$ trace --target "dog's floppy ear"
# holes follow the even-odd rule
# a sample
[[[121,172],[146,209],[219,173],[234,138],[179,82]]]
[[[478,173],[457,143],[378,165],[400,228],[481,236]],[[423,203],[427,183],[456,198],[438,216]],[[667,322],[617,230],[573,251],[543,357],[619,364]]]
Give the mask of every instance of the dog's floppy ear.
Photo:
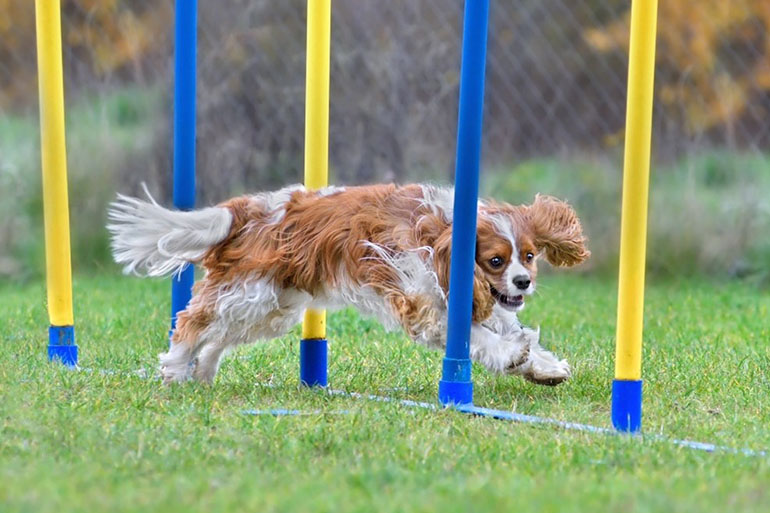
[[[495,299],[491,292],[490,284],[485,278],[484,273],[478,264],[474,263],[473,306],[473,322],[480,322],[490,317],[495,303]],[[450,260],[451,256],[451,227],[447,227],[436,240],[433,245],[434,253],[434,263],[439,283],[448,298],[449,288]]]
[[[550,196],[537,195],[533,204],[525,208],[525,214],[534,235],[534,242],[539,251],[544,252],[547,261],[554,266],[572,266],[582,263],[590,256],[590,252],[585,245],[587,239],[582,232],[582,227],[576,213],[570,205],[565,202]]]

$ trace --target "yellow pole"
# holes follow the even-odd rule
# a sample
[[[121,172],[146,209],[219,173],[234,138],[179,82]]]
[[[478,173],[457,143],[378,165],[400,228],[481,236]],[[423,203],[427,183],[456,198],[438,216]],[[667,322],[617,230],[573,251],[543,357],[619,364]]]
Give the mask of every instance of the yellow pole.
[[[304,177],[306,188],[315,189],[325,187],[328,183],[329,105],[330,60],[331,12],[331,0],[308,0],[306,85],[305,124],[305,158]],[[307,310],[305,314],[302,330],[302,339],[324,339],[326,335],[326,311]]]
[[[619,380],[641,380],[641,363],[648,199],[655,55],[657,0],[633,0],[632,4],[627,105],[627,110],[623,185],[617,335],[615,377]]]
[[[73,320],[70,245],[65,136],[60,4],[60,0],[36,0],[36,15],[38,74],[40,105],[41,148],[43,183],[46,263],[49,317],[52,326],[72,326]]]

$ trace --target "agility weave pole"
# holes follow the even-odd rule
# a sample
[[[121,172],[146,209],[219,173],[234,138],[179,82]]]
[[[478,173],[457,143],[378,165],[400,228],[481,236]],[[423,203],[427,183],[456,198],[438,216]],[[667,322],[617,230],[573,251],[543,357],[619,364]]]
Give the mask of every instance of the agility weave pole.
[[[624,161],[618,303],[616,345],[615,378],[613,382],[611,418],[615,428],[622,431],[636,432],[641,430],[642,410],[642,381],[641,376],[647,218],[651,141],[657,10],[657,0],[633,0],[632,4]]]
[[[193,210],[196,202],[195,150],[196,68],[197,27],[197,0],[176,0],[175,9],[174,68],[173,152],[173,205],[180,210]],[[171,321],[170,337],[175,327],[178,313],[185,309],[191,298],[194,279],[194,264],[188,264],[180,274],[172,277]]]
[[[489,0],[466,0],[463,27],[463,34],[454,201],[449,288],[447,340],[442,376],[439,386],[438,398],[442,405],[471,405],[473,401],[473,386],[471,378],[470,342],[476,239],[477,212],[482,133],[482,126],[489,9]]]
[[[305,133],[304,178],[305,186],[309,189],[320,189],[328,184],[329,108],[331,12],[331,0],[308,0],[306,71]],[[326,338],[326,311],[307,310],[304,317],[300,347],[300,382],[307,386],[326,386],[328,382],[328,346]]]
[[[49,360],[57,360],[71,367],[77,366],[78,350],[75,339],[72,291],[71,262],[65,129],[63,74],[61,33],[61,13],[59,0],[35,0],[41,140],[41,153],[43,184],[46,268],[48,312],[50,320],[48,354]]]

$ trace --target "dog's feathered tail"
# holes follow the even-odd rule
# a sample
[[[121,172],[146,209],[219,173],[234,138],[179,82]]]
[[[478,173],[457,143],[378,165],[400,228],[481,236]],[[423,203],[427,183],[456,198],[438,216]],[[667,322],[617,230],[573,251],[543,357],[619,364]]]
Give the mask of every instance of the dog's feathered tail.
[[[219,207],[213,207],[191,211],[173,211],[158,205],[146,190],[149,201],[121,195],[111,205],[108,215],[109,223],[107,227],[112,235],[112,246],[113,256],[116,262],[124,265],[124,272],[150,276],[160,276],[176,274],[182,271],[188,263],[198,261],[215,245],[227,238],[233,219],[230,209]]]

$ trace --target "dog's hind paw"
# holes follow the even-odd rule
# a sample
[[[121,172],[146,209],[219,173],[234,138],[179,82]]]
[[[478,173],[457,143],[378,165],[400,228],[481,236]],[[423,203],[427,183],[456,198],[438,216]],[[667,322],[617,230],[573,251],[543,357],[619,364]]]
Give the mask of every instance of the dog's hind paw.
[[[168,357],[169,353],[165,353],[160,355],[161,364],[159,368],[162,379],[163,385],[169,385],[173,383],[179,383],[191,380],[197,363],[197,358],[188,362],[175,361]]]

